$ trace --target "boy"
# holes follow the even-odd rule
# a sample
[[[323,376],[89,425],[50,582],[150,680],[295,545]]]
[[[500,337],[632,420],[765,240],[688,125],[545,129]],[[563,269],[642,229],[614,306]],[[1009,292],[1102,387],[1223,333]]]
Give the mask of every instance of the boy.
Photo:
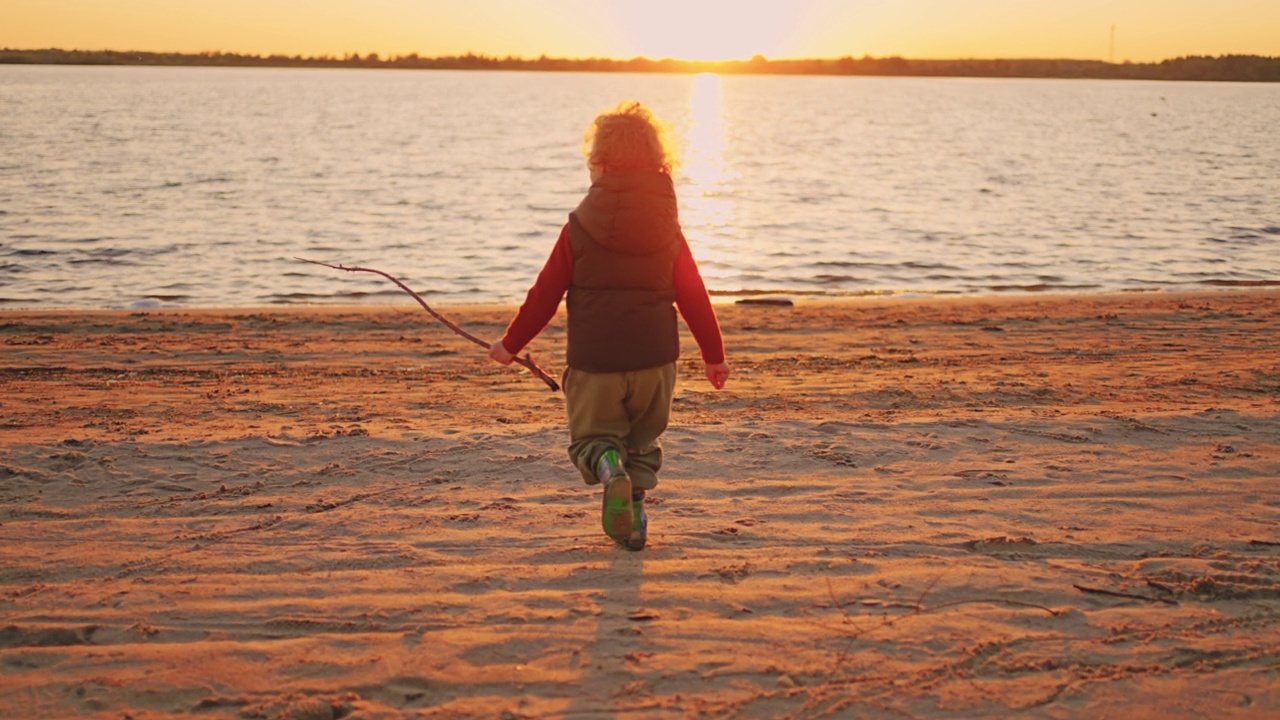
[[[719,390],[730,375],[717,320],[702,279],[680,227],[672,178],[673,155],[654,116],[639,103],[627,102],[597,117],[584,137],[592,186],[564,227],[549,258],[503,337],[490,345],[490,358],[506,365],[549,323],[567,292],[568,344],[564,385],[570,435],[569,456],[588,485],[603,484],[602,523],[605,533],[629,550],[642,550],[647,540],[646,491],[655,488],[663,454],[657,439],[668,425],[679,352],[677,306],[699,346],[708,381]]]

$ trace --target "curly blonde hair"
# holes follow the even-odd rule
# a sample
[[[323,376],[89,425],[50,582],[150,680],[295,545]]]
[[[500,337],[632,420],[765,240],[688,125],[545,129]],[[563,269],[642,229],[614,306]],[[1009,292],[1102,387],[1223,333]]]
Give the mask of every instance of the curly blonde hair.
[[[589,166],[612,170],[650,170],[671,174],[677,162],[665,125],[656,118],[651,111],[637,101],[624,101],[612,109],[597,116],[584,136],[584,152]]]

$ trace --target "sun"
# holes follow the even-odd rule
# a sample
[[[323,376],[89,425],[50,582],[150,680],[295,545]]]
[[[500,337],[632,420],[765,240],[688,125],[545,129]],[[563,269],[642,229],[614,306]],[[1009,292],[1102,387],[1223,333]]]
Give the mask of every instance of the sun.
[[[747,2],[723,0],[652,0],[642,3],[625,2],[619,9],[622,31],[634,49],[635,54],[655,59],[667,58],[709,61],[748,59],[756,55],[772,56],[779,50],[794,22],[794,8],[789,2]]]

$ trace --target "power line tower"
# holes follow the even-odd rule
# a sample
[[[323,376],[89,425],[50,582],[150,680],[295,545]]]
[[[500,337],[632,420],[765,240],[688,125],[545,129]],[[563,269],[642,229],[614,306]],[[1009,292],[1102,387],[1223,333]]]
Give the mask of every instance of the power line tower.
[[[1110,34],[1109,49],[1108,62],[1114,65],[1115,59],[1115,43],[1116,25],[1113,23],[1110,28]]]

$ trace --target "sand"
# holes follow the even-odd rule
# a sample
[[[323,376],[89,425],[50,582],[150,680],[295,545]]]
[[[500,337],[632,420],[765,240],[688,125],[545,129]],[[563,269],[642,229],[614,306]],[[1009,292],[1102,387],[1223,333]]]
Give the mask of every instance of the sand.
[[[638,554],[615,547],[599,530],[597,491],[582,485],[564,454],[563,399],[521,370],[498,366],[414,306],[280,310],[0,313],[0,717],[427,718],[487,717],[1260,718],[1280,712],[1280,291],[981,299],[876,299],[719,309],[735,374],[722,392],[705,383],[688,333],[662,485],[652,496],[650,547]],[[442,309],[479,337],[497,337],[511,308]],[[563,367],[561,318],[530,349],[554,375]]]

